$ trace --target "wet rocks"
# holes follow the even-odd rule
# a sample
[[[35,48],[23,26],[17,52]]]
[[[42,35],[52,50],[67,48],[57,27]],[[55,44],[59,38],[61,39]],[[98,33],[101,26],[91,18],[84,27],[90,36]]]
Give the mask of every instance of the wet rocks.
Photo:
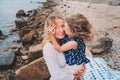
[[[15,62],[14,65],[11,66],[13,67],[8,69],[10,70],[4,71],[2,71],[6,73],[5,74],[4,76],[3,72],[0,77],[0,79],[4,79],[4,78],[6,75],[7,79],[6,80],[44,80],[44,79],[47,80],[50,76],[49,72],[48,71],[47,67],[43,58],[40,58],[43,56],[42,51],[42,45],[40,44],[43,38],[42,37],[44,28],[44,24],[47,17],[52,11],[53,13],[53,9],[52,9],[50,4],[49,3],[48,8],[43,8],[45,7],[35,9],[30,11],[29,10],[26,14],[24,10],[19,10],[17,14],[16,13],[17,20],[15,20],[16,28],[14,29],[8,30],[12,33],[17,31],[20,37],[19,42],[20,44],[21,42],[22,47],[20,47],[16,45],[14,45],[8,48],[12,50],[11,52],[7,52],[11,54],[14,53]],[[12,58],[11,59],[6,56],[4,57],[0,55],[0,62],[4,60],[2,60],[4,58],[10,61],[7,65],[11,65],[12,64]],[[8,55],[11,57],[13,57],[12,55]],[[16,76],[16,79],[15,78],[15,74]],[[2,32],[1,35],[3,35]],[[3,52],[4,53],[7,51]],[[15,73],[13,72],[16,72],[16,74]],[[4,69],[6,70],[6,68]]]
[[[9,50],[2,53],[0,53],[0,66],[11,65],[14,61],[15,56],[15,52],[11,50]]]
[[[28,55],[29,59],[30,62],[34,60],[43,56],[42,51],[42,44],[36,44],[38,45],[33,45],[29,47]]]
[[[27,26],[27,22],[23,20],[15,20],[16,28],[21,29],[22,27]]]
[[[16,75],[16,79],[21,80],[43,80],[49,77],[50,77],[50,75],[48,71],[47,66],[46,66],[44,58],[40,58],[38,59],[37,59],[29,64],[24,66],[19,69],[15,71]]]
[[[34,38],[35,30],[33,30],[23,36],[22,39],[22,43],[24,47],[26,45],[29,44],[31,45],[34,41],[35,36]]]
[[[19,30],[19,35],[21,39],[25,34],[28,34],[31,30],[32,32],[32,28],[25,26]]]
[[[1,30],[0,31],[0,36],[3,36],[3,34]]]
[[[3,34],[1,30],[0,31],[0,39],[3,39]]]
[[[8,35],[4,35],[0,29],[0,40],[4,40],[7,36]]]
[[[43,33],[44,25],[45,21],[47,17],[53,10],[51,9],[43,8],[39,8],[37,9],[33,9],[35,10],[28,11],[30,15],[26,17],[28,18],[26,19],[25,20],[23,16],[21,19],[15,21],[16,27],[18,29],[20,37],[20,41],[21,41],[23,46],[27,49],[30,47],[28,46],[32,46],[31,45],[40,43],[42,41],[42,37],[41,37]]]
[[[13,29],[13,28],[8,31],[11,33],[18,31],[16,30],[18,29]]]
[[[17,18],[26,17],[26,14],[24,10],[19,10],[16,14],[16,16]]]

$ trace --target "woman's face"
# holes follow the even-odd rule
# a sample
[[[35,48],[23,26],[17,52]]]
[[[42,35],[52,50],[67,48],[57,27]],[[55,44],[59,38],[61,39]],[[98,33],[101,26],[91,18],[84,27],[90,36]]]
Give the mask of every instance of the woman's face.
[[[63,30],[64,26],[64,21],[61,19],[55,19],[56,26],[55,37],[58,39],[63,39],[65,35],[64,28]]]

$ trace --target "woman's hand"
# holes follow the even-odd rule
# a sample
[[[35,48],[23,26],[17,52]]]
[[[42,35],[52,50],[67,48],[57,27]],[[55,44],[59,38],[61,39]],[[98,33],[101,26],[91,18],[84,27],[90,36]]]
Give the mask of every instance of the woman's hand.
[[[48,28],[48,32],[50,35],[54,35],[55,34],[55,30],[56,26],[55,24],[51,24]]]
[[[85,74],[86,70],[86,67],[84,63],[81,68],[74,74],[74,78],[76,79],[81,77],[81,76]]]

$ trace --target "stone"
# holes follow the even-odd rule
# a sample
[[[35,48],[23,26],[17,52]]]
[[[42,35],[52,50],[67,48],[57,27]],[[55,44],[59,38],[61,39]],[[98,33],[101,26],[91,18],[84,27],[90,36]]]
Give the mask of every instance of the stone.
[[[26,14],[24,10],[19,10],[16,14],[16,16],[17,18],[26,17]]]
[[[112,6],[120,6],[120,0],[109,0],[108,4]]]
[[[15,29],[10,29],[9,32],[12,33],[18,31]]]
[[[32,29],[28,27],[24,27],[20,29],[19,32],[20,38],[22,38],[25,34],[29,33]]]
[[[45,61],[43,57],[38,59],[37,59],[27,65],[24,66],[15,71],[16,75],[15,76],[17,80],[45,80],[45,79],[50,77],[50,75],[47,67]]]
[[[34,60],[43,56],[42,51],[42,44],[39,44],[35,45],[33,47],[33,45],[29,47],[28,55],[29,59],[30,62]]]
[[[8,37],[7,35],[3,35],[2,31],[0,29],[0,41],[1,43],[3,39],[4,40],[7,36]]]
[[[27,26],[27,22],[23,20],[15,20],[16,28],[20,29],[26,26]]]
[[[26,55],[24,55],[20,57],[24,60],[28,59],[28,56]]]
[[[113,60],[112,59],[108,61],[107,63],[113,70],[115,67],[115,65]]]
[[[15,56],[15,52],[9,49],[9,50],[2,53],[0,53],[0,66],[3,66],[10,65],[14,62]]]
[[[27,35],[26,33],[22,38],[22,43],[24,47],[26,45],[29,44],[31,45],[34,41],[34,38],[35,30],[30,31]]]
[[[0,31],[0,36],[3,36],[3,34],[1,30]]]
[[[30,22],[30,21],[34,21],[35,19],[35,17],[31,16],[30,16],[27,21]]]
[[[90,49],[92,52],[93,53],[101,53],[111,48],[113,43],[113,39],[109,37],[105,37],[101,38],[91,43],[90,44]]]

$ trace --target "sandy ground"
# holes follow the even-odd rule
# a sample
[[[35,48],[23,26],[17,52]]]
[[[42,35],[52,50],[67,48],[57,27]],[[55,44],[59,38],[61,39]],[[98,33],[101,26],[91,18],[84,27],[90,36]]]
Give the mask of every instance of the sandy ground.
[[[64,2],[60,4],[60,5],[55,8],[55,9],[60,11],[60,12],[64,13],[65,16],[68,16],[73,14],[80,13],[87,17],[89,21],[92,25],[95,31],[95,35],[94,40],[98,39],[102,37],[106,37],[105,36],[109,37],[113,39],[113,45],[111,50],[114,51],[113,54],[113,55],[117,55],[118,59],[117,57],[117,61],[119,59],[120,61],[120,6],[110,6],[107,4],[89,4],[88,2],[72,1],[66,1],[68,2]],[[65,3],[68,6],[64,6]],[[116,64],[120,66],[120,63]],[[89,8],[87,7],[90,6]],[[108,57],[110,56],[109,54]],[[111,57],[110,59],[112,59]]]
[[[56,9],[66,14],[64,15],[66,16],[78,13],[84,14],[84,16],[86,16],[92,25],[95,31],[95,35],[96,34],[94,39],[100,38],[101,37],[105,37],[103,36],[107,33],[109,34],[108,36],[114,39],[114,43],[115,42],[118,44],[120,42],[119,38],[120,40],[120,34],[119,36],[120,30],[120,6],[110,6],[106,4],[91,4],[89,9],[88,7],[89,5],[89,3],[85,2],[73,1],[69,1],[66,3],[64,3],[60,5],[55,8]],[[69,8],[63,5],[66,4],[68,6],[70,6],[70,8]],[[96,36],[100,35],[99,36],[99,37]],[[61,8],[62,7],[64,8]],[[119,47],[120,49],[120,46]]]

